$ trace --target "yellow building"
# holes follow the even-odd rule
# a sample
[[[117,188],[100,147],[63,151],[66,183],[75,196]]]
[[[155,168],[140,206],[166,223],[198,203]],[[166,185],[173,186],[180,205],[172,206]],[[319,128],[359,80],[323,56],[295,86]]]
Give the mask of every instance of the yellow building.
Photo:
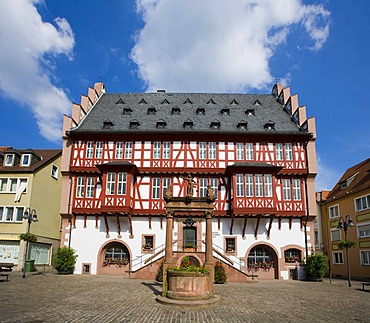
[[[370,158],[348,169],[325,199],[321,200],[321,207],[324,247],[324,253],[328,256],[331,272],[333,277],[348,277],[348,272],[353,279],[370,279]],[[353,241],[357,244],[354,247],[339,249],[339,243],[344,240]],[[347,257],[347,249],[348,251],[348,260]]]
[[[0,263],[14,263],[14,270],[22,270],[24,261],[26,242],[20,239],[20,234],[27,233],[28,229],[38,240],[29,244],[28,259],[35,260],[35,265],[50,265],[52,256],[59,246],[60,242],[60,221],[59,210],[61,187],[61,176],[60,172],[61,150],[17,150],[10,147],[0,147]],[[37,215],[37,222],[32,221],[29,227],[29,221],[24,218],[25,211],[32,211],[32,215]]]

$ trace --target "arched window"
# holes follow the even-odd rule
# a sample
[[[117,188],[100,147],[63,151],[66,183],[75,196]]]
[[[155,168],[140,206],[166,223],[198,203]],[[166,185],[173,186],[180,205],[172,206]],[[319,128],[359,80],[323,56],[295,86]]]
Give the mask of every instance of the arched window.
[[[255,246],[250,252],[248,256],[248,264],[253,264],[267,262],[272,262],[273,260],[272,256],[266,248],[259,246]]]
[[[127,247],[122,244],[113,242],[107,245],[106,248],[104,255],[104,261],[115,260],[130,260],[129,252],[128,251]]]
[[[301,251],[297,249],[293,248],[289,249],[284,252],[285,262],[290,262],[290,263],[294,262],[298,262],[301,261]]]

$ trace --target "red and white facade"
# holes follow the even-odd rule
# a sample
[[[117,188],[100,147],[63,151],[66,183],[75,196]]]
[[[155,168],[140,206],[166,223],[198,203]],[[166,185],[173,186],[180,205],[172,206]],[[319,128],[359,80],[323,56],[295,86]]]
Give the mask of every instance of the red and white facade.
[[[164,198],[168,187],[172,188],[173,196],[186,196],[187,182],[185,176],[190,175],[194,184],[193,197],[205,197],[210,186],[215,193],[212,228],[214,255],[229,267],[229,280],[239,280],[232,273],[232,268],[245,273],[255,273],[259,278],[290,279],[298,259],[303,259],[314,243],[313,222],[316,212],[314,193],[314,180],[316,173],[315,136],[315,118],[306,119],[306,108],[298,106],[297,95],[290,96],[290,89],[277,84],[265,100],[250,98],[252,103],[245,107],[245,121],[235,119],[235,132],[225,126],[233,123],[221,117],[202,119],[206,111],[217,108],[213,106],[225,98],[220,95],[177,94],[176,99],[182,102],[171,105],[171,95],[167,93],[106,95],[103,83],[96,83],[81,100],[81,104],[73,104],[72,116],[64,119],[64,140],[62,162],[63,183],[61,205],[62,227],[62,244],[76,249],[78,257],[75,273],[114,274],[153,278],[164,253],[166,219]],[[173,237],[175,253],[187,253],[202,263],[204,250],[205,222],[201,214],[190,215],[195,222],[191,229],[185,226],[186,214],[174,219]],[[230,95],[226,98],[230,106],[220,103],[220,114],[231,114],[250,95]],[[182,130],[172,130],[168,126],[178,109],[189,114],[182,122]],[[157,114],[153,129],[144,128],[157,112],[162,114],[166,109],[173,114],[167,118]],[[272,112],[261,111],[270,99],[278,106]],[[193,130],[197,123],[210,123],[210,130]],[[291,131],[278,130],[275,123],[284,129],[284,121]],[[108,106],[119,111],[116,118],[111,110],[104,111]],[[142,121],[133,113],[141,108]],[[271,269],[253,268],[267,265]],[[122,260],[115,263],[110,263],[111,259]],[[269,118],[261,121],[262,116]]]

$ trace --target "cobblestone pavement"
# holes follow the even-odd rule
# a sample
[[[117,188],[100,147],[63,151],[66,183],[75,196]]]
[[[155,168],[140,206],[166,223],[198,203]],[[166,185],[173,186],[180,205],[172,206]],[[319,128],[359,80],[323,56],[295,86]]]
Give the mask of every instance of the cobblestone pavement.
[[[264,281],[248,284],[231,283],[215,286],[216,294],[221,296],[221,303],[207,307],[192,309],[162,305],[154,300],[161,291],[161,285],[152,281],[125,279],[121,277],[85,275],[75,275],[61,276],[53,274],[39,275],[29,275],[23,279],[21,273],[11,272],[9,282],[0,282],[0,322],[142,322],[306,322],[370,322],[370,292],[362,292],[360,282],[353,282],[349,288],[346,281],[335,280],[331,283],[325,280],[321,283],[297,281]]]

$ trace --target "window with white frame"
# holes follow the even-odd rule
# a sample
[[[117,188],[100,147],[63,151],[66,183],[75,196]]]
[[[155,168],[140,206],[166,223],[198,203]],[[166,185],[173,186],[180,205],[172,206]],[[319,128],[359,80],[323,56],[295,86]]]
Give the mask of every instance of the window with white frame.
[[[86,182],[86,198],[93,198],[94,196],[94,184],[95,180],[94,177],[87,177]]]
[[[254,160],[254,150],[253,143],[246,143],[246,160]]]
[[[270,174],[265,174],[264,176],[265,192],[265,196],[267,197],[271,197],[273,196],[272,183],[272,175]]]
[[[207,193],[207,188],[208,182],[207,178],[199,178],[199,197],[206,197]]]
[[[291,191],[290,180],[288,179],[283,179],[283,199],[286,200],[291,200]]]
[[[58,170],[59,170],[58,166],[57,166],[54,164],[52,164],[51,171],[51,176],[56,179],[58,178]]]
[[[300,179],[293,179],[293,199],[297,201],[301,200],[301,183]]]
[[[361,259],[361,265],[365,266],[369,266],[370,264],[370,250],[362,250],[360,251]]]
[[[207,146],[206,142],[199,142],[199,159],[205,159],[207,158],[207,154],[206,152]]]
[[[331,241],[341,241],[341,231],[338,229],[331,229]]]
[[[6,218],[6,222],[13,222],[14,220],[14,207],[6,207],[5,211],[7,212],[5,212]]]
[[[161,143],[159,142],[154,142],[153,145],[153,158],[156,159],[160,159],[161,154],[160,153]]]
[[[106,188],[106,195],[114,195],[115,193],[115,180],[116,174],[111,172],[109,173],[107,173]]]
[[[9,186],[9,192],[16,192],[17,188],[18,180],[17,178],[10,178],[9,183],[10,181]]]
[[[132,157],[132,149],[133,143],[131,142],[126,142],[125,145],[125,157],[123,158],[127,159],[131,159]]]
[[[331,218],[335,218],[339,216],[339,205],[333,205],[335,206],[330,206],[329,209],[329,217]]]
[[[253,175],[251,174],[247,174],[245,175],[246,181],[246,197],[253,197],[254,195],[254,186]]]
[[[336,252],[334,252],[332,253],[333,259],[333,263],[334,265],[343,264],[343,253],[340,251]]]
[[[285,154],[286,160],[291,160],[293,159],[292,148],[292,144],[290,143],[286,143],[285,146]]]
[[[0,178],[0,192],[6,192],[7,190],[8,182],[8,178]]]
[[[256,174],[255,177],[255,185],[256,197],[263,197],[263,189],[262,174]]]
[[[96,142],[95,157],[97,159],[103,158],[102,157],[103,145],[103,142]]]
[[[236,174],[236,196],[239,197],[243,197],[244,195],[244,175],[242,174]]]
[[[358,236],[359,238],[363,238],[370,237],[370,223],[365,223],[367,224],[358,224]]]
[[[356,212],[357,212],[368,209],[370,208],[370,195],[366,195],[355,199],[355,204]]]
[[[81,176],[79,176],[78,178],[77,176],[76,193],[76,198],[83,198],[84,196],[84,191],[85,177]]]
[[[31,155],[29,154],[23,154],[21,160],[21,166],[29,166],[30,164],[31,159]]]
[[[125,195],[126,193],[127,174],[126,172],[119,172],[117,178],[117,194],[120,195]]]
[[[160,178],[152,178],[152,198],[155,199],[159,199],[160,197]]]
[[[283,150],[283,144],[281,143],[276,143],[275,147],[276,149],[276,160],[280,160],[280,161],[284,159]]]
[[[3,206],[0,206],[0,222],[4,222],[5,221],[5,217],[4,208]]]
[[[122,159],[123,157],[123,142],[116,142],[116,148],[115,155],[115,159]]]
[[[23,221],[24,207],[12,207],[0,206],[0,222],[21,222]]]
[[[242,143],[236,143],[236,159],[239,160],[244,160],[244,144]]]
[[[210,181],[210,185],[214,192],[214,195],[217,200],[218,192],[218,178],[211,178]]]
[[[163,159],[170,159],[170,142],[163,142],[163,153],[162,155]]]
[[[6,154],[5,157],[5,164],[3,165],[8,166],[13,166],[14,160],[14,154]]]
[[[16,207],[15,210],[15,222],[22,222],[23,220],[24,208],[22,207]]]
[[[171,178],[163,178],[162,181],[162,196],[164,197],[166,193],[167,188],[171,185]]]
[[[216,144],[215,142],[211,142],[207,145],[209,145],[209,159],[214,160],[216,159]]]
[[[93,156],[94,142],[90,141],[88,143],[87,141],[86,148],[86,158],[91,159]]]

